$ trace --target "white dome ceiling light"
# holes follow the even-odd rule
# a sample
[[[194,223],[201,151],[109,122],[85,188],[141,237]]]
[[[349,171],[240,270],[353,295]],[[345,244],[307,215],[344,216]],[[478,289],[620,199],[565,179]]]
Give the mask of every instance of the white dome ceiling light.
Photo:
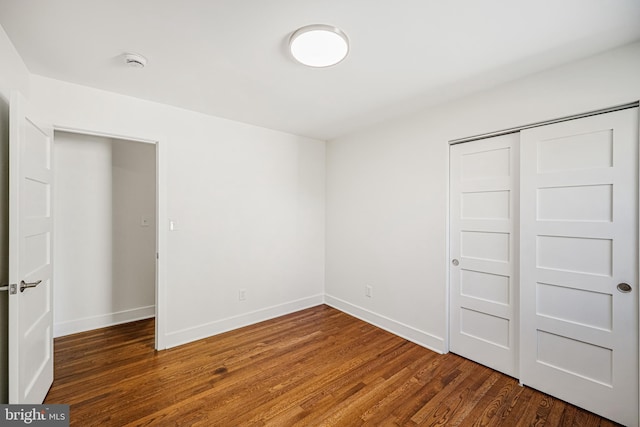
[[[342,61],[347,55],[349,51],[349,41],[347,35],[341,30],[333,26],[321,24],[315,24],[300,28],[292,34],[289,41],[289,45],[292,56],[300,63],[311,67],[328,67],[336,64]]]
[[[147,60],[145,57],[139,54],[133,53],[125,53],[124,56],[124,60],[125,64],[131,67],[136,68],[143,68],[146,66]]]

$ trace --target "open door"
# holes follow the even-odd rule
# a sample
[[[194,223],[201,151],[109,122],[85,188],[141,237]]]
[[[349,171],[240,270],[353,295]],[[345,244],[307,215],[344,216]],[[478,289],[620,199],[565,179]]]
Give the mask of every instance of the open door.
[[[53,381],[52,250],[53,237],[52,198],[52,152],[53,134],[51,126],[44,126],[34,118],[24,98],[18,93],[13,93],[10,105],[9,188],[9,404],[37,404],[42,403]]]

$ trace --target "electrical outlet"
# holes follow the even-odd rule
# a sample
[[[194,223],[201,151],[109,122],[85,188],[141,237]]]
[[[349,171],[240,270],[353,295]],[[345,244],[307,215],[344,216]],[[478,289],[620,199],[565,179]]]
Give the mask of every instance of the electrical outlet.
[[[246,289],[240,289],[238,293],[238,295],[239,301],[243,301],[246,300]]]
[[[368,285],[366,285],[365,288],[365,296],[371,298],[372,296],[372,286]]]

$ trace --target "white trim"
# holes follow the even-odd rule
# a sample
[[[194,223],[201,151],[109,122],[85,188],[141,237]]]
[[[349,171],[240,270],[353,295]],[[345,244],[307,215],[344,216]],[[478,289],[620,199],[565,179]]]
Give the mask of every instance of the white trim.
[[[636,245],[640,244],[640,173],[636,175],[637,183],[637,191],[636,195],[637,199],[636,201],[637,205],[638,221],[638,234],[637,238]],[[640,142],[640,107],[636,113],[638,142]],[[638,343],[638,354],[640,355],[640,316],[638,316],[638,332],[639,336]],[[637,169],[640,170],[640,149],[638,149],[636,164]],[[640,278],[640,262],[635,271],[636,277]],[[638,401],[638,415],[640,420],[640,394],[639,392]],[[640,356],[638,362],[639,383],[640,385]],[[636,304],[639,304],[638,300],[639,296],[639,292],[635,292]],[[638,287],[638,284],[635,285]],[[639,103],[640,106],[640,100]]]
[[[133,309],[110,313],[62,322],[54,324],[54,337],[58,337],[110,326],[155,317],[155,306],[151,306],[141,307]]]
[[[447,172],[445,182],[446,180],[446,204],[445,227],[446,236],[445,239],[445,276],[446,280],[445,285],[445,335],[443,341],[443,349],[444,353],[449,353],[450,349],[450,336],[451,330],[450,326],[451,300],[451,262],[453,258],[451,255],[451,184],[451,145],[449,145],[447,152]]]
[[[413,327],[375,313],[335,297],[325,294],[325,304],[387,331],[400,337],[441,354],[445,351],[445,342],[443,338],[434,335],[417,329]]]
[[[95,131],[82,129],[73,127],[54,125],[54,131],[61,132],[100,137],[116,139],[151,144],[155,144],[159,141],[156,140],[132,136],[128,136],[107,132]]]
[[[250,325],[323,304],[323,294],[318,294],[313,296],[245,313],[196,326],[165,334],[166,340],[166,348],[170,348],[233,330]]]
[[[155,350],[162,350],[167,348],[166,341],[166,315],[167,311],[166,298],[167,290],[168,236],[169,222],[167,208],[168,204],[167,189],[167,144],[163,141],[156,141],[156,253],[156,290],[155,294],[156,300],[155,345]]]

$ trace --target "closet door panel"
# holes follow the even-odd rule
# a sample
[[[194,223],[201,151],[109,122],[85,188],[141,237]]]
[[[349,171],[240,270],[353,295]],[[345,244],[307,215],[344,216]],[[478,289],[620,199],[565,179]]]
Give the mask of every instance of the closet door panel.
[[[450,342],[451,351],[512,376],[517,375],[517,315],[514,304],[517,300],[516,286],[517,240],[517,207],[518,135],[507,135],[470,143],[451,146],[451,204],[450,208],[451,244],[450,275],[451,279]]]
[[[521,131],[520,280],[520,378],[523,383],[626,425],[638,426],[638,171],[638,111],[634,108]],[[621,292],[617,287],[619,283],[629,283],[632,292]]]

